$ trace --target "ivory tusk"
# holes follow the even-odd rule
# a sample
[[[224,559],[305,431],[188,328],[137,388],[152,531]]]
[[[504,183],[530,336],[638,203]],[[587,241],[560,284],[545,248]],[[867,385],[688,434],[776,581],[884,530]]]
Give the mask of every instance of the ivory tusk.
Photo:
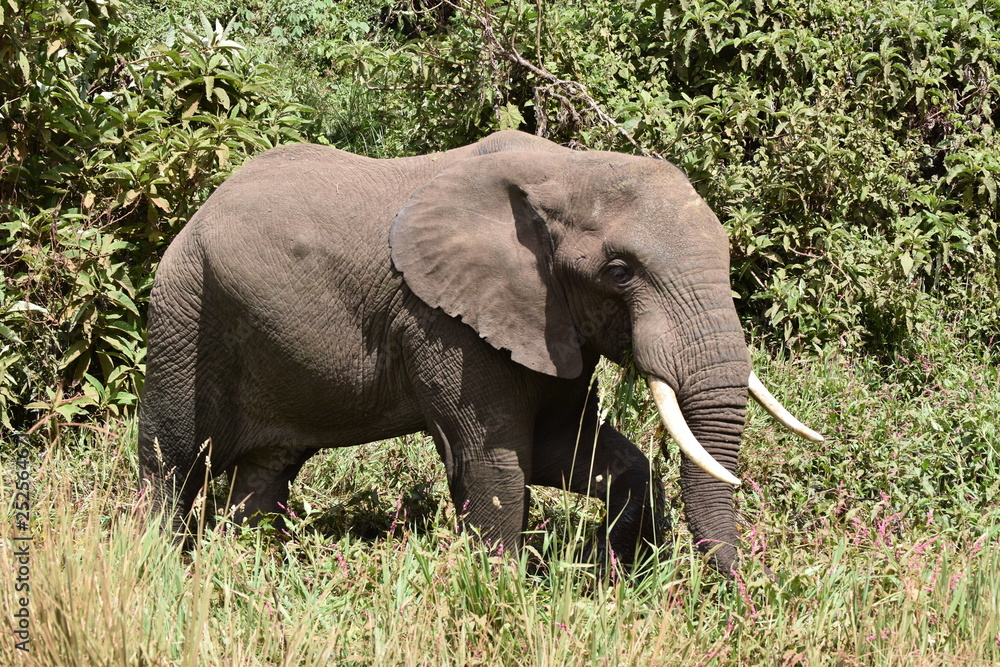
[[[762,383],[753,371],[751,371],[748,381],[750,395],[773,417],[780,423],[793,432],[813,442],[824,442],[823,436],[804,425],[781,405]]]
[[[674,391],[664,381],[651,377],[647,377],[647,382],[665,428],[676,442],[683,453],[695,464],[709,475],[735,486],[740,486],[740,480],[722,466],[698,441],[687,424],[682,414]]]

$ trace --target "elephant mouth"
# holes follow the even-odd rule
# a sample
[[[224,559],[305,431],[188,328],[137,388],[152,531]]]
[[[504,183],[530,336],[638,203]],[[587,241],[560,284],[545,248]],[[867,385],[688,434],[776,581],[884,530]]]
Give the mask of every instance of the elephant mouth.
[[[652,376],[647,376],[647,382],[665,428],[688,459],[706,473],[719,480],[738,487],[742,482],[713,457],[699,442],[692,432],[682,413],[674,390],[664,381]],[[794,433],[813,442],[823,442],[823,436],[804,425],[783,407],[767,389],[752,370],[748,379],[748,388],[750,396],[762,406],[777,421]]]

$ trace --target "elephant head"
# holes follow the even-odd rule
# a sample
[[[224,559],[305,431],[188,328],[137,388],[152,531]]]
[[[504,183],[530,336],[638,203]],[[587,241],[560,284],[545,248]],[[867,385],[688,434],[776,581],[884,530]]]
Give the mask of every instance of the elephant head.
[[[681,470],[682,495],[691,532],[700,549],[711,553],[714,566],[725,573],[734,566],[739,542],[733,507],[733,490],[748,391],[765,401],[774,414],[786,415],[751,373],[749,353],[731,295],[728,240],[722,225],[680,170],[668,162],[607,152],[578,152],[561,149],[543,152],[502,152],[472,157],[446,169],[413,195],[396,217],[389,235],[393,261],[411,290],[425,302],[463,320],[496,348],[509,350],[513,361],[541,373],[571,380],[591,369],[599,353],[620,364],[631,358],[646,377],[666,427],[685,454]]]

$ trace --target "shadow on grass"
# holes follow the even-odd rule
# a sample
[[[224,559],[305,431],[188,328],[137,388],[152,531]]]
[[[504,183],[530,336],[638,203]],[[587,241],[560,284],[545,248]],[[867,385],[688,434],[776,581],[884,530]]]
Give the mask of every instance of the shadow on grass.
[[[310,499],[293,496],[290,500],[287,514],[272,514],[260,517],[254,529],[279,540],[300,539],[307,535],[317,536],[327,543],[339,542],[347,538],[372,543],[409,534],[425,535],[433,532],[434,528],[444,522],[447,500],[434,492],[432,482],[421,482],[410,485],[393,498],[374,489],[361,490],[334,498],[327,507],[315,507]],[[237,532],[245,528],[238,528],[230,521],[231,511],[227,509],[227,487],[224,479],[214,481],[203,511],[207,529]]]
[[[310,511],[302,501],[293,499],[290,504],[290,516],[293,521],[298,517],[306,517],[304,528],[314,531],[330,541],[338,541],[348,536],[367,542],[374,542],[394,537],[400,537],[405,533],[426,534],[443,521],[446,500],[433,492],[433,483],[421,482],[407,487],[394,499],[373,489],[357,492],[339,499],[327,509]]]

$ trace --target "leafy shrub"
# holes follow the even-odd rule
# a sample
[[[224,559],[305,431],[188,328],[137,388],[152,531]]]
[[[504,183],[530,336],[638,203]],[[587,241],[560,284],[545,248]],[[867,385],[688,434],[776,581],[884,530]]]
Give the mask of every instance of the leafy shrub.
[[[130,410],[141,387],[144,364],[144,307],[160,252],[210,192],[245,156],[276,144],[301,138],[296,129],[304,122],[304,108],[268,93],[267,70],[247,59],[220,24],[201,23],[201,31],[181,30],[165,43],[138,46],[121,31],[117,4],[64,0],[36,0],[24,3],[4,0],[0,28],[5,60],[18,65],[0,72],[0,149],[4,157],[0,180],[1,217],[0,256],[6,279],[0,298],[0,416],[7,427],[27,425],[24,403],[65,422],[96,408],[116,415]]]
[[[734,285],[743,317],[777,342],[800,349],[868,349],[890,358],[895,351],[916,351],[918,327],[943,319],[960,320],[966,334],[987,345],[999,327],[1000,249],[996,179],[1000,169],[1000,145],[995,130],[1000,117],[1000,3],[878,2],[862,6],[843,0],[812,3],[702,0],[646,0],[635,5],[604,1],[583,3],[475,2],[453,5],[447,28],[433,27],[438,15],[409,3],[397,3],[429,28],[416,34],[396,32],[369,7],[367,35],[341,35],[328,60],[303,59],[334,77],[382,125],[372,152],[382,155],[445,149],[506,127],[519,127],[565,143],[661,155],[681,165],[722,218],[732,236]],[[327,138],[341,146],[352,139],[331,131]]]
[[[803,8],[783,2],[766,11],[758,2],[649,2],[656,18],[648,45],[662,49],[665,72],[640,118],[640,132],[667,135],[667,151],[702,184],[701,189],[725,217],[733,238],[735,272],[746,314],[776,329],[786,341],[816,347],[832,341],[892,349],[910,339],[917,324],[939,318],[943,310],[973,308],[979,334],[998,330],[1000,314],[991,295],[998,289],[998,233],[995,177],[1000,165],[1000,147],[995,134],[1000,64],[996,3],[876,3],[869,7],[833,0]]]

